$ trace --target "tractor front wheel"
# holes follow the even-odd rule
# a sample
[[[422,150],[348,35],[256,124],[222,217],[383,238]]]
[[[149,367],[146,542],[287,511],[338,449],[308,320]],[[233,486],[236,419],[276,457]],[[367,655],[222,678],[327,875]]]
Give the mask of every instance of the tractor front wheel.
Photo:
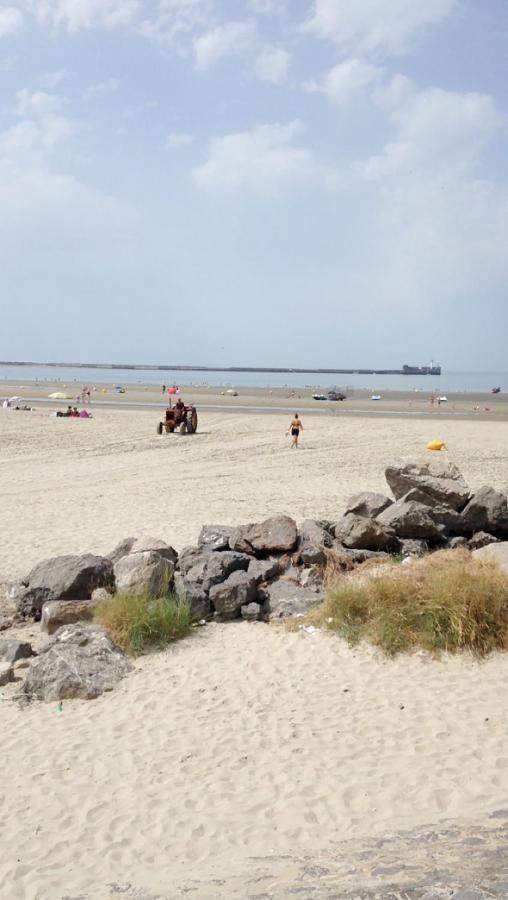
[[[184,435],[185,434],[187,433],[187,423],[184,421],[183,421],[180,426],[180,434]]]
[[[157,426],[157,433],[158,435],[162,435],[163,431],[163,427],[162,422],[159,422]]]

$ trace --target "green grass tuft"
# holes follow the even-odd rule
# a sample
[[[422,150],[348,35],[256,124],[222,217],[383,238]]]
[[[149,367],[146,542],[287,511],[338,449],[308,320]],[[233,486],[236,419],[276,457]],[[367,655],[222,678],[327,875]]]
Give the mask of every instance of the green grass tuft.
[[[398,566],[355,584],[354,578],[339,578],[329,589],[324,604],[313,614],[313,621],[336,632],[351,644],[366,640],[390,656],[416,648],[422,648],[432,652],[469,650],[481,657],[496,649],[503,650],[508,648],[508,576],[502,572],[494,561],[474,559],[466,549],[436,552],[408,566]]]
[[[192,622],[190,605],[186,602],[165,594],[154,599],[147,593],[120,592],[111,598],[100,602],[95,609],[94,621],[107,629],[115,642],[127,652],[133,655],[138,655],[163,648],[171,642],[184,637],[190,633]]]

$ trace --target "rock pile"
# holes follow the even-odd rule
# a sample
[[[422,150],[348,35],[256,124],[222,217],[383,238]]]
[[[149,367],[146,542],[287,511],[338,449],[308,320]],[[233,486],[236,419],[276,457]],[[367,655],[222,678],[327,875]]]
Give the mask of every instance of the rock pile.
[[[159,538],[125,538],[108,556],[62,556],[40,562],[21,583],[8,586],[7,601],[14,605],[18,619],[40,619],[42,630],[53,637],[31,667],[26,687],[30,696],[95,696],[99,660],[105,659],[124,672],[127,668],[118,661],[119,649],[109,646],[102,630],[81,623],[92,618],[95,603],[121,591],[141,591],[154,597],[166,592],[190,603],[194,620],[267,620],[304,612],[322,600],[324,571],[329,558],[345,570],[372,557],[390,560],[390,554],[422,555],[432,549],[464,545],[481,554],[495,544],[501,565],[508,567],[508,542],[508,496],[486,485],[473,494],[453,463],[434,458],[422,461],[404,460],[387,466],[385,476],[394,497],[368,491],[351,496],[344,512],[336,521],[307,519],[299,525],[288,515],[275,516],[263,522],[234,527],[207,525],[202,528],[196,546],[186,547],[179,553]],[[47,685],[53,665],[60,687],[42,687],[36,679],[43,676]],[[71,670],[76,671],[76,682],[62,673],[66,658]],[[2,678],[8,680],[9,657],[4,654]]]

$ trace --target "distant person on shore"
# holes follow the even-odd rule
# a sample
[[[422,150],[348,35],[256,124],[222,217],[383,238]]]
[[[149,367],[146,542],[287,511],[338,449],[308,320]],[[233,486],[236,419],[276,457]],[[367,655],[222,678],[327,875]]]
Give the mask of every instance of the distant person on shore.
[[[164,383],[162,386],[162,394],[164,395],[166,391],[166,386]]]
[[[292,438],[290,449],[294,448],[297,449],[298,447],[298,442],[300,433],[303,429],[303,425],[299,417],[298,413],[295,413],[290,425],[290,430],[286,433],[286,437],[290,431]]]

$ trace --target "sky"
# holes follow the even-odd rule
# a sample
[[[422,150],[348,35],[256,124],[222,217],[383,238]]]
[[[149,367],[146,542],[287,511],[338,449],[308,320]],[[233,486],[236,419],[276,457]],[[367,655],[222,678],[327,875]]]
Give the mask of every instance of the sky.
[[[390,367],[439,361],[446,370],[507,371],[508,215],[507,128],[508,94],[508,4],[503,0],[139,0],[0,0],[0,359],[225,366]]]

